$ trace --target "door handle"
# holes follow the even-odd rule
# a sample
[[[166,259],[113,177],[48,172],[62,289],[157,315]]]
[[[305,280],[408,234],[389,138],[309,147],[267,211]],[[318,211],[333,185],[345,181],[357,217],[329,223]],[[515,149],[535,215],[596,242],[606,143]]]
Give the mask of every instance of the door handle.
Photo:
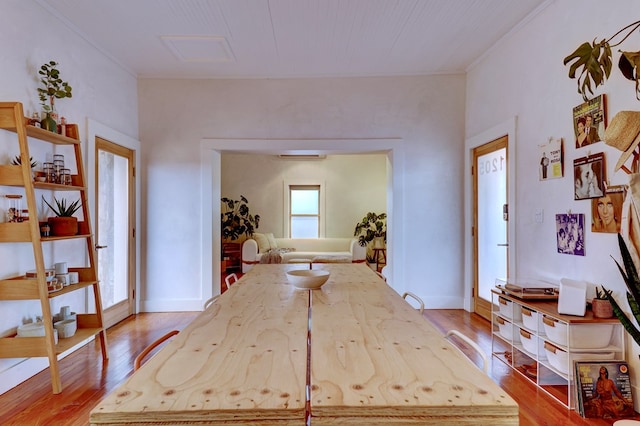
[[[97,250],[106,248],[109,246],[103,245],[97,245],[96,243],[95,248]]]
[[[508,247],[508,243],[498,243],[497,246],[502,247]]]

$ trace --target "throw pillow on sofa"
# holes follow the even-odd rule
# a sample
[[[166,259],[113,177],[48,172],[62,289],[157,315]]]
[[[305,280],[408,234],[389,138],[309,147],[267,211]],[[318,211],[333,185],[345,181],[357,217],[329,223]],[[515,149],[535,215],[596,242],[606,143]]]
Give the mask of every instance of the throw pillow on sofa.
[[[274,233],[266,233],[265,235],[268,241],[269,247],[269,249],[277,249],[278,247],[277,243],[273,234]]]
[[[255,240],[258,245],[258,252],[261,253],[269,252],[270,246],[269,242],[265,234],[259,233],[254,233],[253,235],[253,239]]]

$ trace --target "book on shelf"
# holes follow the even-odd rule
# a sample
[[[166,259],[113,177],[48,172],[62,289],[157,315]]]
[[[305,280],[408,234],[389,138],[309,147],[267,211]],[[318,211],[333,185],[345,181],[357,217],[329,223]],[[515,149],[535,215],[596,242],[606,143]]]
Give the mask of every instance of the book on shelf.
[[[583,418],[618,418],[635,416],[628,363],[623,361],[598,361],[575,361],[576,409]]]

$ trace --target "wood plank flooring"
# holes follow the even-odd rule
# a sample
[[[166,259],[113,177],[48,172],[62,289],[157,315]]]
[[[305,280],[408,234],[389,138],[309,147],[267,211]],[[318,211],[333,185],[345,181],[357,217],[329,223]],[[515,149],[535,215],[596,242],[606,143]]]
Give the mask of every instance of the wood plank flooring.
[[[108,330],[110,358],[106,365],[102,364],[99,346],[94,343],[90,343],[67,357],[60,362],[64,391],[58,395],[52,395],[48,369],[42,372],[8,392],[0,396],[0,425],[87,425],[90,412],[99,401],[132,373],[134,358],[145,346],[168,331],[183,328],[196,316],[196,312],[181,313],[145,313],[129,318]],[[492,360],[491,376],[520,404],[520,425],[590,425],[597,426],[612,425],[615,420],[599,419],[583,419],[573,411],[568,410],[537,388],[528,380],[498,361]],[[450,329],[457,329],[471,337],[489,354],[491,349],[490,324],[477,315],[460,310],[426,310],[424,316],[443,332]],[[477,363],[481,362],[479,358],[460,343],[461,349]]]

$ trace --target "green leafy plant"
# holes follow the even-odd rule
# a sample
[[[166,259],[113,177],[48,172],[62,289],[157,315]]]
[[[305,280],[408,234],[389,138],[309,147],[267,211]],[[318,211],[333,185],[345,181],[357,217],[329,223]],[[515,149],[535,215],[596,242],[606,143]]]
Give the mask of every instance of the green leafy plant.
[[[624,267],[620,265],[618,261],[614,259],[623,278],[627,287],[626,297],[629,306],[637,324],[640,324],[640,280],[637,270],[630,253],[622,236],[618,233],[618,239]],[[618,319],[637,344],[640,345],[640,331],[636,326],[623,311],[613,296],[611,290],[606,290],[603,285],[602,288],[612,305],[614,314]]]
[[[16,155],[12,160],[12,164],[15,165],[20,165],[22,164],[22,160],[20,155]],[[29,156],[30,166],[31,168],[35,168],[37,166],[38,162],[32,159],[34,158],[30,157]]]
[[[618,46],[640,27],[640,21],[636,21],[622,29],[608,39],[603,39],[597,42],[595,38],[592,43],[586,42],[582,44],[572,53],[563,59],[564,66],[573,61],[570,66],[568,75],[572,79],[577,77],[578,91],[582,96],[584,100],[588,101],[588,94],[593,95],[593,90],[603,83],[609,78],[612,67],[612,48]],[[640,100],[640,76],[638,72],[640,65],[640,52],[630,52],[620,51],[621,55],[619,59],[618,66],[624,77],[635,82],[636,99]],[[611,44],[614,39],[624,33],[623,39],[615,44]]]
[[[226,197],[221,198],[223,209],[221,216],[221,231],[223,239],[233,241],[238,239],[243,235],[250,237],[254,234],[254,230],[259,227],[260,215],[251,215],[249,211],[248,200],[242,195],[240,195],[240,200],[233,200]]]
[[[57,69],[58,63],[54,61],[50,61],[41,66],[38,72],[42,86],[37,89],[43,110],[50,113],[54,107],[54,99],[68,98],[72,98],[72,87],[61,79],[59,70]],[[45,103],[49,100],[49,104]]]
[[[359,223],[356,224],[354,232],[354,237],[358,237],[358,244],[363,247],[376,238],[381,237],[386,242],[386,213],[377,214],[373,212],[368,212]]]
[[[66,199],[59,200],[54,197],[55,207],[48,203],[43,195],[42,198],[45,204],[55,213],[57,217],[71,217],[76,211],[80,209],[82,205],[80,199],[79,199],[69,204],[68,205]]]

